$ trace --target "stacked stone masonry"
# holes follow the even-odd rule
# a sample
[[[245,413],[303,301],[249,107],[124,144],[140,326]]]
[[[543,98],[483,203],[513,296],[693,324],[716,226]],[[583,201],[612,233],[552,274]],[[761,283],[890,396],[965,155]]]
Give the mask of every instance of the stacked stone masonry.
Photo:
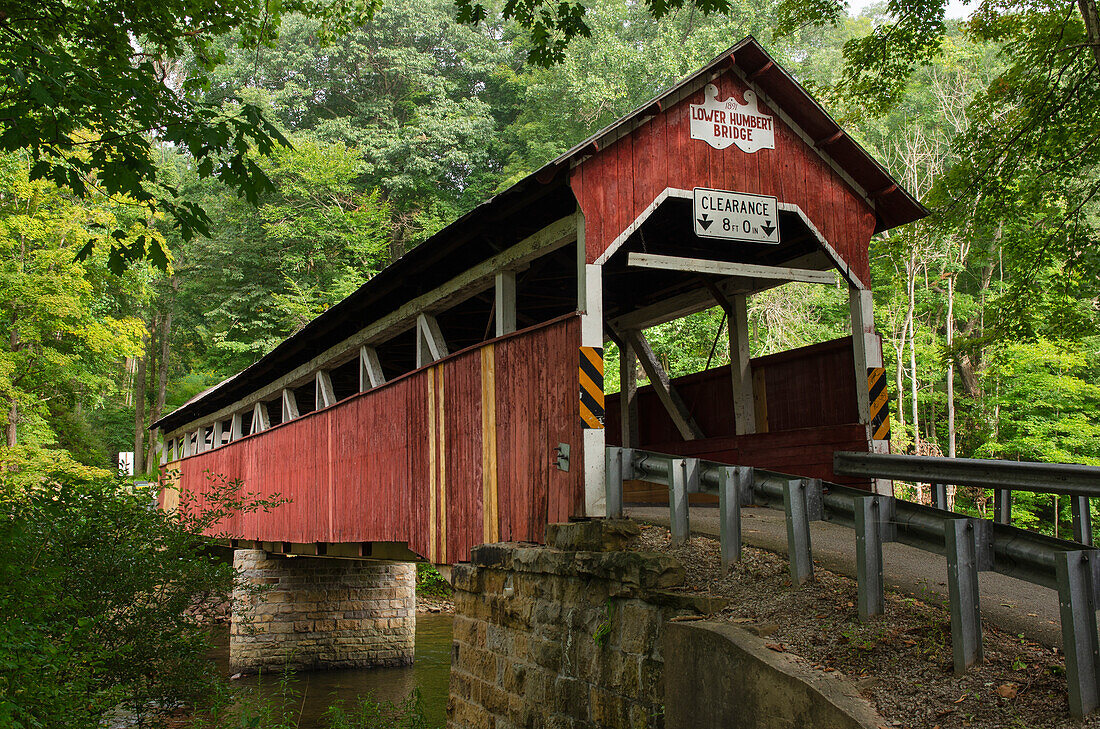
[[[247,671],[264,670],[336,668],[408,665],[413,662],[415,630],[415,565],[410,563],[384,563],[355,560],[276,556],[257,550],[236,550],[233,561],[245,584],[235,590],[230,636],[230,664],[236,669]]]
[[[548,527],[548,547],[506,543],[475,547],[470,563],[454,567],[455,617],[448,729],[573,729],[630,727],[638,729],[663,728],[663,660],[659,642],[662,626],[676,616],[706,614],[722,607],[719,601],[665,591],[684,582],[684,568],[670,556],[616,550],[638,530],[631,522],[594,521]]]

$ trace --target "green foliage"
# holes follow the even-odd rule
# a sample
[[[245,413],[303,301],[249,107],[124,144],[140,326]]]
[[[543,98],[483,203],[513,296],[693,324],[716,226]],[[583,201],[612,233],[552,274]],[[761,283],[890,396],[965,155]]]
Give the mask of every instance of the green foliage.
[[[108,713],[123,710],[145,720],[165,714],[181,703],[201,704],[216,679],[209,669],[207,632],[197,618],[227,598],[234,578],[231,566],[207,553],[207,541],[196,534],[215,525],[229,513],[275,507],[279,499],[258,500],[238,483],[212,477],[208,488],[209,508],[200,509],[184,497],[179,510],[170,514],[155,507],[156,490],[134,486],[115,478],[67,475],[62,479],[49,478],[45,469],[33,485],[11,477],[3,467],[0,488],[0,725],[15,727],[101,727]]]
[[[431,563],[419,562],[415,565],[417,570],[416,583],[417,594],[439,597],[449,597],[452,593],[452,589],[449,583]]]

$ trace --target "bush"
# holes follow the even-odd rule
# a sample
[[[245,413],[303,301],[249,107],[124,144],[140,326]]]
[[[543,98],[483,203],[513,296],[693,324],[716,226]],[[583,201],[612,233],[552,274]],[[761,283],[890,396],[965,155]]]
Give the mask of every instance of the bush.
[[[171,514],[156,508],[156,489],[133,486],[115,477],[42,478],[37,483],[0,481],[0,726],[16,729],[101,729],[107,714],[125,710],[144,723],[183,705],[198,705],[211,695],[217,680],[208,660],[208,632],[198,616],[228,598],[233,585],[234,569],[207,553],[208,540],[198,535],[235,510],[248,511],[278,505],[279,499],[261,501],[242,491],[242,483],[211,477],[202,509],[186,500]]]
[[[450,597],[452,589],[449,583],[436,569],[431,563],[417,563],[417,594],[440,597]]]

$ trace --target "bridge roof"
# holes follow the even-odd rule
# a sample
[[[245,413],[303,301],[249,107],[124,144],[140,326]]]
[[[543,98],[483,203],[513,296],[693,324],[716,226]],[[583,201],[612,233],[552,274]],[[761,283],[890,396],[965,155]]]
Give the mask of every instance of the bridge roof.
[[[710,63],[578,144],[546,165],[468,212],[381,271],[352,294],[314,319],[248,368],[201,393],[153,424],[168,433],[235,403],[257,389],[310,361],[316,354],[355,334],[363,327],[577,209],[577,201],[569,184],[568,170],[652,118],[683,95],[683,91],[698,87],[734,65],[809,138],[817,152],[840,168],[873,201],[876,233],[923,218],[929,212],[909,193],[802,88],[787,71],[780,67],[751,35],[715,57]]]

